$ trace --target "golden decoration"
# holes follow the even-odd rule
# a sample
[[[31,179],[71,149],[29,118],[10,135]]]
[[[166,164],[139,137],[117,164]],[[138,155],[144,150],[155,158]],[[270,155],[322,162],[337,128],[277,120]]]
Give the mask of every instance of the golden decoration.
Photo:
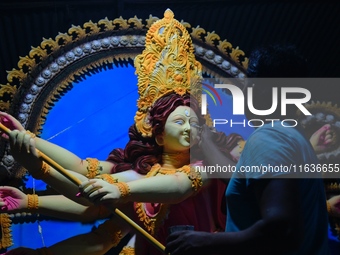
[[[198,26],[197,27],[192,29],[191,36],[196,39],[199,40],[201,40],[201,35],[206,34],[206,31],[202,28]]]
[[[98,27],[96,23],[94,23],[90,20],[89,22],[84,23],[83,28],[84,26],[84,29],[88,28],[90,30],[89,34],[95,34],[100,32],[100,28]]]
[[[27,56],[25,57],[20,57],[20,59],[18,63],[18,66],[21,70],[25,65],[30,71],[31,69],[35,64],[35,60]],[[46,48],[45,46],[44,48]],[[54,51],[54,48],[53,49]]]
[[[249,58],[246,57],[245,56],[243,61],[240,61],[240,64],[246,69],[247,69],[249,62]]]
[[[35,211],[39,209],[39,199],[38,195],[34,194],[27,194],[27,208],[28,210]]]
[[[189,165],[185,165],[179,168],[175,169],[165,168],[161,166],[161,165],[157,163],[158,164],[153,165],[150,171],[147,173],[146,177],[156,176],[158,174],[168,175],[172,175],[178,172],[182,172],[186,174],[191,182],[193,191],[196,193],[201,189],[203,185],[202,178],[200,172],[196,171],[195,167],[193,167]]]
[[[101,169],[99,160],[95,158],[86,158],[86,160],[88,163],[87,169],[88,173],[87,172],[86,177],[92,179],[97,176],[100,172],[100,168]]]
[[[72,42],[73,39],[71,35],[65,33],[61,33],[59,32],[55,39],[57,43],[58,42],[62,41],[65,42],[61,45],[66,45]]]
[[[77,35],[77,37],[78,39],[82,39],[86,37],[86,31],[79,26],[76,26],[72,25],[72,26],[68,31],[68,32],[71,36],[73,34]]]
[[[312,101],[313,102],[303,105],[311,112],[320,112],[332,114],[336,115],[339,119],[340,117],[340,108],[336,105],[338,104],[333,104],[332,102],[328,102]],[[303,116],[303,115],[300,110],[299,112],[298,110],[298,116]]]
[[[0,216],[1,232],[2,234],[0,242],[0,249],[5,249],[13,245],[12,238],[11,229],[10,229],[12,221],[11,220],[8,214],[2,213]]]
[[[104,26],[105,30],[113,30],[114,28],[113,24],[111,23],[113,22],[107,19],[109,18],[105,17],[105,19],[102,19],[98,21],[98,25],[103,26]]]
[[[16,87],[17,86],[12,86],[9,84],[5,84],[7,85],[1,85],[0,93],[0,97],[3,97],[5,93],[9,94],[11,96],[15,94],[17,90]]]
[[[200,63],[195,59],[193,46],[190,35],[186,29],[181,23],[174,19],[174,15],[172,11],[167,9],[164,14],[164,18],[154,23],[150,28],[147,33],[145,41],[145,49],[142,54],[138,55],[134,60],[137,76],[138,74],[138,88],[139,98],[137,104],[138,110],[135,116],[135,124],[138,131],[144,136],[151,136],[151,126],[148,120],[148,112],[157,99],[172,92],[182,95],[189,93],[197,99],[201,92],[200,83],[202,76],[202,68]]]
[[[328,184],[326,184],[325,187],[326,192],[335,192],[340,194],[340,183],[334,182]]]
[[[234,49],[232,49],[232,51],[230,55],[232,59],[236,62],[240,62],[240,58],[246,55],[245,54],[242,50],[240,50],[238,46]]]
[[[43,38],[43,41],[41,43],[41,48],[46,49],[48,48],[46,47],[50,47],[51,49],[49,50],[53,51],[56,50],[60,48],[58,44],[51,38],[47,39]]]
[[[133,255],[135,254],[135,250],[134,247],[128,246],[124,246],[122,250],[119,254],[120,255]]]
[[[7,71],[8,75],[7,76],[7,80],[11,83],[13,82],[15,78],[19,80],[20,82],[24,79],[25,75],[23,71],[14,69],[11,70],[13,71]]]
[[[0,102],[0,108],[1,110],[5,109],[9,109],[10,105],[10,102],[3,102],[1,99]]]
[[[221,52],[227,52],[232,49],[232,44],[226,40],[222,40],[224,41],[219,41],[219,43],[217,47]]]
[[[113,24],[115,24],[119,25],[119,29],[121,30],[128,29],[129,27],[129,26],[126,19],[123,19],[121,15],[119,18],[114,19]]]
[[[215,46],[215,41],[221,40],[220,39],[220,38],[214,31],[210,33],[209,31],[205,37],[206,43],[211,46]]]
[[[166,217],[167,213],[168,213],[169,205],[165,204],[160,204],[160,207],[158,212],[153,216],[149,216],[146,212],[145,208],[145,204],[141,202],[137,202],[136,204],[135,202],[135,211],[140,222],[142,222],[145,229],[148,232],[153,236],[156,234],[160,226],[162,226],[163,222]]]
[[[34,58],[34,56],[39,56],[41,60],[42,59],[43,59],[47,57],[47,52],[39,46],[37,47],[31,47],[31,49],[29,53],[29,57],[32,58]]]
[[[123,182],[115,182],[117,183],[113,183],[118,189],[120,193],[120,197],[123,199],[124,199],[132,194],[130,194],[130,189],[127,183]]]
[[[128,22],[129,23],[131,24],[132,22],[137,29],[142,29],[143,27],[142,19],[138,19],[137,16],[133,16],[135,17],[129,19]]]

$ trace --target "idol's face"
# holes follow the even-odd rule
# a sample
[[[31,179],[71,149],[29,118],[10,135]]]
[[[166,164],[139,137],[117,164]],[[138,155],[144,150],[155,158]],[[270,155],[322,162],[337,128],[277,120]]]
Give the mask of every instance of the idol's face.
[[[189,150],[191,146],[195,144],[198,139],[198,129],[191,126],[198,126],[198,118],[196,114],[190,107],[186,106],[179,106],[169,115],[166,121],[162,137],[164,152],[169,153],[174,153]]]

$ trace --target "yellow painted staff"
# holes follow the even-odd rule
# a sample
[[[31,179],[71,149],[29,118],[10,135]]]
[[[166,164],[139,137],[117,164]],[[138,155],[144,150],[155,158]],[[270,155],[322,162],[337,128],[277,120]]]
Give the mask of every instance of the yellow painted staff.
[[[157,248],[163,252],[165,252],[165,247],[157,240],[132,220],[125,214],[117,208],[114,211],[114,213],[123,219],[131,226],[148,240]],[[60,173],[71,181],[78,186],[81,184],[81,181],[77,178],[64,169],[64,168],[52,159],[50,158],[45,154],[37,149],[38,154],[43,161],[44,161]],[[12,131],[9,129],[1,123],[0,124],[0,130],[8,135]]]

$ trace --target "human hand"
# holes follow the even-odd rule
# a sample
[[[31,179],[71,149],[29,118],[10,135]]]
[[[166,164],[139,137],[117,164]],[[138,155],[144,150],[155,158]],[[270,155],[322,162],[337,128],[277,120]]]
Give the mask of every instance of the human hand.
[[[181,231],[175,232],[169,235],[167,239],[167,243],[165,251],[166,254],[176,255],[180,255],[184,254],[189,255],[204,254],[208,254],[210,249],[209,249],[207,241],[211,238],[211,233],[205,232],[192,231]]]
[[[328,199],[328,202],[330,206],[330,215],[335,217],[339,217],[340,219],[340,195],[336,195],[336,196],[331,197],[333,198]]]
[[[322,153],[326,151],[332,146],[336,139],[335,132],[331,129],[331,125],[330,124],[326,124],[323,126],[314,133],[313,134],[310,138],[310,144],[311,142],[313,148],[316,153]]]
[[[119,202],[120,197],[121,199],[121,194],[119,190],[116,185],[111,184],[101,179],[90,179],[90,180],[83,182],[79,187],[81,194],[85,197],[89,199],[92,203],[97,204],[104,204],[104,205],[109,207],[109,209],[114,209],[114,205]]]
[[[39,255],[39,252],[36,250],[30,248],[22,247],[18,247],[20,248],[16,248],[12,250],[6,252],[4,255]]]
[[[201,128],[201,132],[199,140],[199,145],[200,147],[204,146],[205,143],[213,140],[213,136],[216,131],[210,127],[204,124]]]
[[[27,195],[23,193],[23,192],[16,188],[8,186],[1,186],[0,189],[0,212],[3,213],[10,213],[19,211],[27,208],[28,201],[27,200]]]
[[[36,149],[35,144],[35,140],[28,134],[22,131],[15,130],[10,132],[9,136],[11,153],[15,160],[28,170],[29,170],[32,174],[38,170],[40,170],[42,165],[42,161]]]
[[[1,112],[0,110],[0,122],[5,126],[11,130],[14,130],[25,131],[24,127],[22,125],[19,121],[9,114],[4,112]],[[8,135],[0,131],[1,137],[7,140],[8,139]]]

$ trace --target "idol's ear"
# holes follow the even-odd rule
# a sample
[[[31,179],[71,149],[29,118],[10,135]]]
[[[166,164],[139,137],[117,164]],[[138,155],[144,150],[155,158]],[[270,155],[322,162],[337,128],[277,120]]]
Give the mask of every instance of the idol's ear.
[[[160,146],[163,146],[164,144],[163,134],[159,134],[161,135],[157,135],[155,139],[156,143]]]

